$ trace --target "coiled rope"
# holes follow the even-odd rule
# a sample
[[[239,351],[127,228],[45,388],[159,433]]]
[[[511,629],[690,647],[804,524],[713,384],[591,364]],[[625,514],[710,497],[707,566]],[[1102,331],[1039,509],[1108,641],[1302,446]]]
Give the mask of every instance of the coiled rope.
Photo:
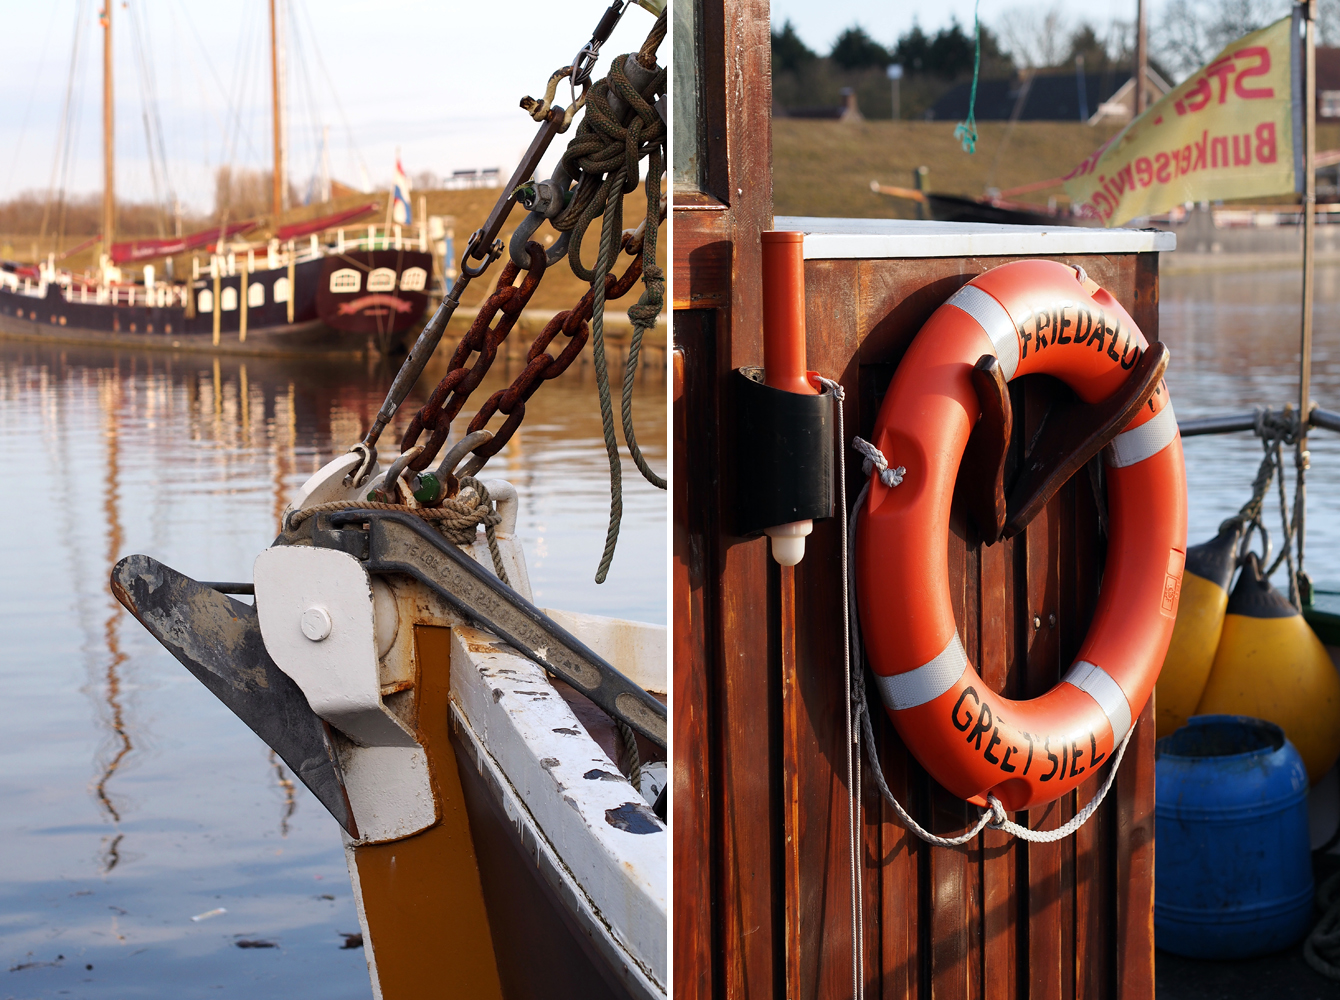
[[[332,501],[293,511],[286,515],[284,529],[289,532],[317,514],[349,510],[395,511],[412,514],[432,523],[450,541],[457,545],[473,545],[479,525],[483,525],[495,573],[504,584],[511,585],[503,563],[496,535],[496,527],[501,521],[485,485],[475,477],[467,476],[460,479],[461,491],[456,496],[444,499],[439,507],[429,508],[363,500]]]
[[[1340,871],[1333,874],[1323,882],[1316,892],[1316,905],[1323,915],[1304,942],[1304,958],[1314,970],[1329,979],[1340,982]]]

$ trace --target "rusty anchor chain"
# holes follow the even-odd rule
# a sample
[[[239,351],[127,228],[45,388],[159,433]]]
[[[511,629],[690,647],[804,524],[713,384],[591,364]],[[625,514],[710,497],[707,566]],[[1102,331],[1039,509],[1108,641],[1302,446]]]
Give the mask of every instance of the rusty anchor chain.
[[[415,472],[426,468],[449,437],[451,424],[485,376],[545,271],[544,247],[530,242],[531,265],[520,285],[513,284],[521,270],[510,260],[499,277],[499,285],[482,306],[478,317],[459,343],[449,369],[408,426],[401,442],[402,454],[418,446],[425,430],[431,433],[419,452],[408,464]],[[589,338],[596,293],[592,286],[573,308],[554,315],[527,350],[525,367],[507,388],[493,393],[471,420],[466,435],[479,431],[499,411],[508,418],[492,438],[472,450],[473,457],[458,474],[473,475],[509,441],[525,417],[525,404],[544,382],[559,376],[576,361]],[[606,283],[606,299],[616,299],[626,294],[642,275],[641,240],[629,235],[623,240],[626,251],[635,255],[622,276],[610,275]],[[556,358],[548,349],[561,332],[569,340]],[[441,495],[424,503],[432,507],[452,492],[448,487]],[[497,324],[488,325],[497,316]]]

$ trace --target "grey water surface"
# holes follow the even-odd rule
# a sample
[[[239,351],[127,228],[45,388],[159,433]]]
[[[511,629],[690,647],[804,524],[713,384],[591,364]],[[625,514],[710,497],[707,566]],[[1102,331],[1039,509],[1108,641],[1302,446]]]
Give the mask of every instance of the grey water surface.
[[[1160,335],[1172,352],[1167,381],[1178,418],[1251,410],[1257,405],[1278,408],[1298,401],[1301,271],[1259,270],[1255,271],[1170,275],[1161,280]],[[1189,545],[1211,539],[1222,520],[1236,513],[1251,497],[1251,485],[1262,456],[1261,442],[1251,433],[1208,435],[1184,439],[1189,498]],[[1340,433],[1314,429],[1309,438],[1312,468],[1308,471],[1305,566],[1314,581],[1340,584]],[[1321,407],[1340,411],[1340,267],[1318,267],[1312,362],[1312,399]],[[1269,493],[1264,519],[1277,553],[1282,532],[1277,482]],[[1293,501],[1294,467],[1291,449],[1285,449],[1288,503]],[[1283,590],[1286,586],[1283,566],[1273,580]]]
[[[362,948],[342,947],[358,925],[337,824],[259,741],[122,610],[109,593],[108,574],[120,556],[143,551],[201,580],[251,580],[251,561],[276,535],[277,519],[293,489],[356,439],[380,404],[393,373],[373,363],[248,359],[51,347],[0,341],[0,465],[5,469],[7,507],[0,543],[0,998],[320,997],[326,1000],[371,996]],[[592,582],[605,536],[609,473],[590,366],[544,385],[530,402],[524,426],[485,471],[516,484],[523,504],[519,527],[538,604],[662,623],[666,621],[666,494],[649,486],[625,459],[623,532],[607,583]],[[638,384],[637,423],[643,449],[656,470],[666,468],[665,380],[649,375]],[[514,377],[501,356],[464,415]],[[422,391],[382,438],[391,453]]]

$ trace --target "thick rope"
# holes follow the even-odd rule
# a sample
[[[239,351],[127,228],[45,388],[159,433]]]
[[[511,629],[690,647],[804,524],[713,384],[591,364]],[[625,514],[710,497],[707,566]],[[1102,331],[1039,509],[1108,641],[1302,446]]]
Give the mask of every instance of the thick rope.
[[[844,508],[843,525],[847,540],[847,632],[850,637],[849,658],[856,663],[852,670],[854,698],[861,719],[867,755],[878,789],[908,830],[927,842],[941,847],[958,847],[970,842],[986,828],[1001,830],[1030,843],[1052,843],[1070,836],[1089,820],[1110,791],[1127,747],[1136,728],[1133,724],[1120,744],[1103,784],[1094,798],[1064,825],[1054,830],[1033,830],[1009,820],[1003,805],[994,795],[988,795],[988,805],[972,828],[957,837],[940,837],[926,830],[912,818],[888,788],[879,759],[865,691],[864,669],[859,669],[863,649],[860,638],[854,563],[857,516],[868,495],[870,483],[866,482],[858,496],[849,519]],[[882,481],[889,470],[885,456],[870,443],[856,437],[852,446],[866,458],[863,466],[868,476],[878,469]],[[840,476],[845,476],[845,459],[840,456]]]
[[[637,746],[635,733],[627,723],[620,719],[611,717],[615,723],[621,746],[621,764],[625,769],[631,783],[640,793],[642,776],[641,771],[640,753]]]
[[[622,419],[625,438],[631,457],[644,478],[658,489],[667,489],[667,481],[655,473],[646,461],[637,443],[632,416],[632,396],[641,345],[645,332],[654,325],[664,306],[664,272],[656,263],[661,201],[660,188],[663,166],[660,148],[651,153],[646,180],[647,212],[643,230],[642,247],[644,291],[638,301],[627,311],[633,330],[625,370],[622,397]]]
[[[1325,880],[1316,891],[1316,905],[1324,913],[1304,942],[1304,958],[1315,971],[1329,979],[1340,982],[1340,871]]]
[[[595,295],[591,322],[593,357],[605,445],[609,462],[611,499],[610,512],[605,545],[595,578],[598,584],[605,581],[616,547],[622,519],[622,499],[621,460],[615,435],[604,339],[605,280],[617,249],[612,237],[619,227],[622,181],[627,166],[620,166],[617,173],[619,183],[611,185],[602,227],[600,251],[595,276]]]
[[[472,545],[481,524],[485,527],[486,538],[496,575],[505,585],[511,585],[503,563],[496,536],[496,526],[501,520],[483,483],[473,477],[463,477],[460,481],[462,489],[474,489],[473,499],[461,499],[460,495],[443,500],[441,507],[429,508],[363,500],[333,501],[293,511],[287,516],[285,530],[294,530],[309,518],[318,514],[349,510],[395,511],[412,514],[433,523],[444,536],[457,545]]]

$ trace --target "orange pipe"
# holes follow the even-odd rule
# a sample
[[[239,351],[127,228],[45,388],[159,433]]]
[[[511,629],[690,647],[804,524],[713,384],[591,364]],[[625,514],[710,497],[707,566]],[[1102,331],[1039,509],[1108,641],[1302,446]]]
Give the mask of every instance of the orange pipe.
[[[809,381],[806,362],[805,307],[803,253],[803,234],[799,232],[766,231],[761,234],[762,253],[764,347],[764,382],[768,386],[799,394],[817,394],[818,390]]]

